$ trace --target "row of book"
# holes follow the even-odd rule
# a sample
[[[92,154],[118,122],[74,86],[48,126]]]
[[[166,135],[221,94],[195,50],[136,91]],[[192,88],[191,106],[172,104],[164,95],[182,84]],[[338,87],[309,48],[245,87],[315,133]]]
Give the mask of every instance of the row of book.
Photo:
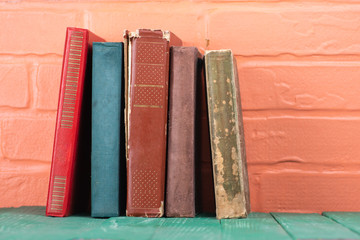
[[[198,158],[197,149],[199,142],[197,131],[199,127],[199,95],[205,95],[207,100],[207,118],[209,122],[209,138],[204,141],[210,141],[216,209],[217,218],[231,218],[246,217],[250,209],[246,161],[239,85],[236,69],[236,63],[230,50],[207,51],[204,56],[194,47],[183,47],[180,39],[170,32],[158,30],[140,29],[135,32],[124,31],[124,42],[94,42],[89,46],[89,30],[68,27],[66,36],[50,178],[46,211],[46,215],[62,217],[73,213],[75,209],[85,209],[90,206],[92,217],[111,217],[121,215],[147,217],[194,217],[197,212],[196,205],[196,171]],[[200,92],[205,76],[206,82],[206,93]],[[91,148],[91,168],[88,162]],[[85,174],[91,172],[91,178]]]

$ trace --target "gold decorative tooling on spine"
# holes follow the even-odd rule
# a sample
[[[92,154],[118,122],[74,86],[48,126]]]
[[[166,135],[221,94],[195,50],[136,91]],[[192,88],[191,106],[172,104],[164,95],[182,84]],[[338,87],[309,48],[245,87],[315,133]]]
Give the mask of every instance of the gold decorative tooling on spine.
[[[54,212],[61,212],[63,209],[64,197],[65,193],[66,177],[60,176],[55,176],[54,179],[53,184],[53,188],[51,201],[50,206],[50,210]]]
[[[65,91],[63,97],[63,106],[61,110],[61,119],[60,124],[62,128],[67,128],[72,129],[73,125],[75,111],[75,107],[77,96],[77,90],[79,77],[80,65],[82,53],[82,49],[83,41],[84,37],[82,32],[76,31],[72,31],[70,37],[70,49],[68,55],[66,56],[68,61],[66,72],[65,83]]]

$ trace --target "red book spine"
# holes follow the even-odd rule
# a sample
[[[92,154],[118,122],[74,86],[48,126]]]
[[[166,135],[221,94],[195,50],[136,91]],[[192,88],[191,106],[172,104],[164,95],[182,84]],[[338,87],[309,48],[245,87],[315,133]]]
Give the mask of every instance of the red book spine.
[[[166,157],[166,146],[168,99],[169,63],[169,43],[170,33],[158,30],[139,30],[135,33],[130,33],[129,44],[129,76],[127,110],[128,117],[127,121],[128,139],[127,145],[128,150],[127,169],[128,174],[127,201],[127,216],[160,217],[164,214],[165,163]]]
[[[46,215],[51,216],[64,217],[71,213],[73,189],[73,184],[78,144],[80,117],[84,86],[84,80],[85,74],[89,35],[88,30],[76,28],[67,28],[63,61],[60,90],[55,132],[51,169],[46,210]]]

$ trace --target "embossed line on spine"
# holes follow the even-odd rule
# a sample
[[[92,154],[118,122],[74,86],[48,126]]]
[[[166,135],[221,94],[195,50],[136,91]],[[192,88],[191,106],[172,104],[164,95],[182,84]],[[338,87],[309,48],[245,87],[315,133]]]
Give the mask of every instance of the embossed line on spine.
[[[134,91],[135,95],[133,107],[153,108],[162,108],[162,102],[164,87],[163,85],[159,85],[139,84],[135,84],[134,87]]]
[[[136,84],[133,86],[138,87],[153,87],[160,88],[164,88],[164,86],[162,85],[157,85],[143,84]]]
[[[84,39],[83,33],[78,31],[73,31],[70,36],[70,47],[69,52],[67,57],[68,62],[65,75],[65,88],[63,100],[63,105],[61,115],[61,119],[60,123],[62,128],[67,128],[71,129],[73,127],[75,111],[75,107],[77,95],[77,90],[79,78],[80,70],[80,66],[82,51],[82,47]]]
[[[53,183],[53,187],[51,195],[51,199],[50,210],[53,212],[62,212],[63,208],[65,194],[66,178],[67,177],[61,176],[55,176],[54,179]]]

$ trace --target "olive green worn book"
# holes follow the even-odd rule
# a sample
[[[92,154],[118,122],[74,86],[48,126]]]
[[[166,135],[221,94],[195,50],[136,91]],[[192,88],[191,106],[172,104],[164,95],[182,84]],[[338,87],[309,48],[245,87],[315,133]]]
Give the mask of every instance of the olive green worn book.
[[[248,178],[247,169],[243,126],[239,83],[237,73],[236,63],[231,50],[217,50],[215,51],[207,51],[205,54],[205,64],[207,97],[210,132],[211,151],[213,167],[213,171],[215,191],[216,215],[217,219],[230,218],[242,218],[247,216],[250,210]]]

